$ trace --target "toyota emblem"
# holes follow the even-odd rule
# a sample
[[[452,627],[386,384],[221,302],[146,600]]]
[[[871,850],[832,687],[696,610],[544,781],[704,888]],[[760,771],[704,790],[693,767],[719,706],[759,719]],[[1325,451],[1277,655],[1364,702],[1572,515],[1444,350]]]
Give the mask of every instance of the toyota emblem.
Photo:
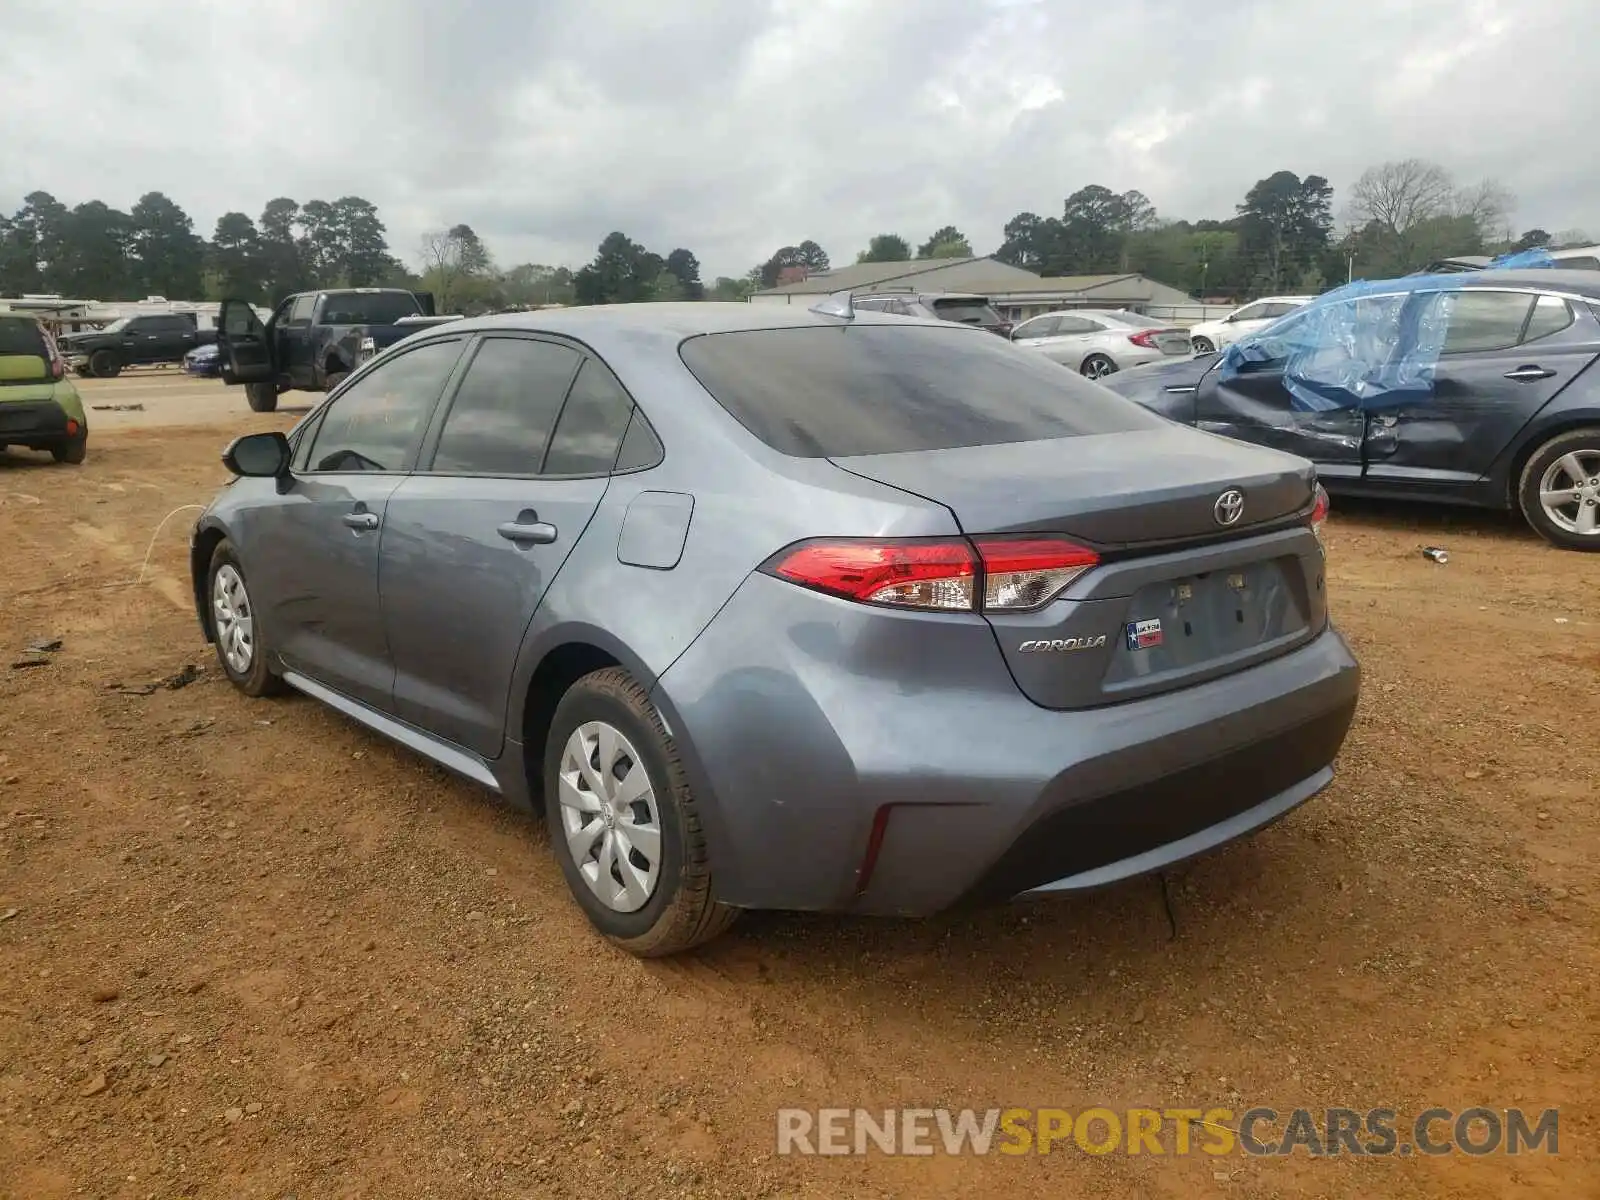
[[[1220,494],[1214,504],[1214,518],[1220,526],[1230,526],[1238,522],[1242,515],[1244,502],[1244,494],[1239,489],[1230,489]]]

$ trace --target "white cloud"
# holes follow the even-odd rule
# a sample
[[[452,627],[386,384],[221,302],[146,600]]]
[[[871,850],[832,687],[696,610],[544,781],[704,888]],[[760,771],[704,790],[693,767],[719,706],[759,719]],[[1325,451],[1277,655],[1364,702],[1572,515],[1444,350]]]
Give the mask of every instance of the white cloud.
[[[231,208],[257,215],[268,198],[362,195],[379,205],[395,252],[410,258],[423,230],[467,221],[501,260],[582,263],[614,228],[662,252],[687,245],[710,275],[740,273],[781,245],[812,237],[844,263],[875,233],[894,229],[915,242],[946,222],[964,229],[981,253],[998,245],[1002,225],[1017,212],[1057,213],[1064,195],[1088,183],[1145,191],[1165,216],[1227,216],[1254,181],[1279,169],[1325,175],[1342,190],[1370,163],[1414,155],[1436,159],[1464,180],[1497,175],[1519,195],[1518,225],[1600,227],[1600,163],[1581,153],[1588,114],[1600,110],[1600,78],[1588,63],[1600,24],[1594,0],[1298,0],[1244,0],[1197,9],[1186,0],[1139,0],[1096,6],[1027,0],[540,0],[339,0],[171,0],[156,11],[120,0],[9,0],[0,64],[7,94],[0,115],[0,212],[40,188],[71,205],[93,197],[127,210],[145,190],[163,190],[189,211],[204,234]]]

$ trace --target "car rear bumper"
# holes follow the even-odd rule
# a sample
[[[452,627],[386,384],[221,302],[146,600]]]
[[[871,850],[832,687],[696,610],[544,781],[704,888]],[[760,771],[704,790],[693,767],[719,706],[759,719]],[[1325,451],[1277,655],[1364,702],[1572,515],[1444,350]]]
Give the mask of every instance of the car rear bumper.
[[[852,605],[755,575],[700,638],[662,677],[655,692],[701,804],[717,896],[742,907],[926,915],[962,903],[1099,886],[1165,866],[1226,843],[1281,816],[1325,787],[1356,708],[1360,671],[1344,640],[1331,627],[1290,653],[1204,684],[1101,708],[1062,712],[1037,707],[1019,693],[982,618],[939,617],[938,654],[929,653],[926,618]]]
[[[62,443],[83,434],[85,425],[71,416],[58,404],[53,401],[7,402],[0,394],[0,444],[38,447],[42,448]]]

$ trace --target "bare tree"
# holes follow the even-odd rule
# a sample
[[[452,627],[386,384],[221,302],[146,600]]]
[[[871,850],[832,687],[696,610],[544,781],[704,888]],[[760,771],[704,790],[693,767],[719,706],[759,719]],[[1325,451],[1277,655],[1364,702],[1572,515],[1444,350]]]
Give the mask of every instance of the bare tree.
[[[447,311],[455,285],[464,274],[462,241],[450,230],[436,230],[423,235],[419,247],[424,275],[436,295],[437,306],[440,311]]]
[[[1351,210],[1358,219],[1378,222],[1387,232],[1398,237],[1421,221],[1449,213],[1458,199],[1454,181],[1442,167],[1424,160],[1414,158],[1384,163],[1367,169],[1352,188]]]
[[[1509,241],[1512,236],[1509,219],[1516,206],[1516,196],[1498,180],[1489,178],[1475,185],[1460,189],[1455,199],[1452,215],[1469,218],[1474,222],[1483,240],[1487,242]]]

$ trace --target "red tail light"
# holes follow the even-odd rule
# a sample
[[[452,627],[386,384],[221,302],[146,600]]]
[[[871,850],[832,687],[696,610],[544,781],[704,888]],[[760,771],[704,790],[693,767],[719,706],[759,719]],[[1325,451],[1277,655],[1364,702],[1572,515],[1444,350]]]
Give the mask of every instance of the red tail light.
[[[47,331],[41,331],[47,350],[47,355],[51,377],[57,380],[64,379],[66,371],[65,362],[61,355],[57,344],[53,336]]]
[[[1316,485],[1314,503],[1310,518],[1311,527],[1320,539],[1322,529],[1331,508],[1330,497],[1320,483]]]
[[[928,611],[1020,611],[1040,607],[1056,597],[1073,580],[1100,562],[1097,552],[1064,539],[991,537],[974,539],[912,540],[822,539],[802,543],[781,554],[765,568],[771,574],[797,584],[855,601]]]
[[[1146,330],[1129,335],[1129,342],[1144,348],[1156,348],[1155,338],[1156,330]]]

